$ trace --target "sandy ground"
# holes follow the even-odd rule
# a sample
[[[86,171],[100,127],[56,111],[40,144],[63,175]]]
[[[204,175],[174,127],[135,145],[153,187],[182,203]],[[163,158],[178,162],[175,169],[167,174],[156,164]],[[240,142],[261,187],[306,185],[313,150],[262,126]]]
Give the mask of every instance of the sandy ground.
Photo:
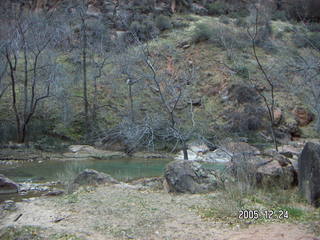
[[[42,236],[48,240],[53,233],[64,233],[73,234],[84,239],[96,240],[119,239],[141,239],[150,240],[154,239],[209,240],[243,240],[247,239],[264,240],[319,240],[307,231],[305,226],[298,224],[277,223],[269,224],[254,224],[247,227],[231,226],[225,223],[217,222],[212,219],[202,219],[193,206],[208,207],[210,203],[209,199],[210,195],[175,195],[166,193],[162,191],[140,190],[128,185],[121,184],[110,186],[101,186],[72,194],[58,197],[43,197],[27,202],[17,203],[18,209],[13,212],[8,212],[0,221],[0,228],[11,226],[19,227],[28,225],[37,226],[43,228]],[[18,221],[14,221],[19,214],[23,214]]]

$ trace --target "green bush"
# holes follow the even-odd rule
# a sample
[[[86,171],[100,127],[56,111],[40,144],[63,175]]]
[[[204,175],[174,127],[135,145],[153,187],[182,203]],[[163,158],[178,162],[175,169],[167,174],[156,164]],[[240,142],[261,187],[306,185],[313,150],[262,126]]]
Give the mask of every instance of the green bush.
[[[236,69],[236,75],[237,75],[244,79],[248,79],[249,77],[249,71],[247,67],[245,66],[237,66]]]
[[[167,30],[172,28],[173,25],[172,24],[171,20],[168,16],[160,15],[156,17],[155,22],[157,28],[161,31]]]
[[[68,144],[66,144],[61,140],[53,137],[47,136],[43,136],[43,137],[35,142],[34,145],[35,148],[38,149],[49,152],[64,152],[67,148]]]
[[[239,33],[234,31],[227,27],[222,26],[212,27],[211,25],[203,23],[201,23],[197,25],[193,36],[193,41],[195,42],[206,41],[211,41],[209,42],[219,47],[225,49],[230,48],[241,49],[245,48],[249,46],[250,42],[246,33],[242,33],[242,32]]]
[[[272,16],[272,18],[271,16],[272,20],[276,20],[285,21],[287,20],[286,12],[284,11],[275,11]]]
[[[211,15],[219,16],[227,13],[228,7],[229,6],[225,3],[221,2],[216,2],[212,3],[207,6],[208,10],[208,14]]]
[[[268,39],[268,40],[263,43],[260,47],[268,53],[276,54],[278,51],[278,49],[273,42]]]
[[[305,48],[310,47],[320,49],[320,32],[314,32],[310,34],[309,34],[298,33],[293,35],[293,39],[292,39],[295,46],[299,48]]]
[[[240,33],[233,31],[226,27],[225,28],[221,27],[217,27],[211,30],[211,35],[210,42],[221,48],[227,49],[225,48],[243,49],[249,46],[250,42],[246,33],[244,33],[240,32]]]
[[[173,21],[172,24],[173,28],[184,28],[190,26],[188,25],[190,24],[179,21]]]
[[[245,18],[241,17],[242,18],[237,18],[235,22],[235,25],[239,27],[247,27],[248,25],[248,23],[247,23]]]
[[[274,36],[278,39],[282,39],[284,35],[284,33],[283,32],[279,32]]]
[[[195,31],[192,38],[193,40],[193,42],[198,42],[205,41],[209,40],[212,36],[213,32],[209,24],[201,23],[196,25]]]
[[[293,31],[293,29],[291,27],[287,26],[283,29],[283,32],[289,33]]]
[[[219,19],[220,22],[225,24],[229,24],[230,23],[230,19],[226,16],[221,16]]]
[[[318,23],[311,23],[307,25],[308,30],[311,32],[320,32],[320,24]]]
[[[159,34],[159,31],[155,25],[154,22],[149,19],[146,19],[141,22],[137,21],[133,21],[130,26],[129,29],[132,33],[133,31],[138,36],[140,40],[145,41],[151,39]]]
[[[310,38],[311,44],[310,44],[311,46],[316,48],[320,50],[320,32],[313,32],[312,34],[311,32]]]
[[[250,15],[250,12],[245,8],[240,8],[242,9],[238,9],[234,11],[231,11],[229,14],[229,16],[232,18],[236,18],[236,19],[240,18],[244,18]]]
[[[259,46],[262,46],[265,42],[270,40],[270,38],[272,35],[272,28],[270,22],[268,22],[258,28],[258,32],[256,40],[256,44]]]
[[[308,39],[305,35],[301,33],[296,33],[298,34],[293,34],[292,36],[292,40],[294,44],[297,48],[303,48],[307,47],[309,43]]]

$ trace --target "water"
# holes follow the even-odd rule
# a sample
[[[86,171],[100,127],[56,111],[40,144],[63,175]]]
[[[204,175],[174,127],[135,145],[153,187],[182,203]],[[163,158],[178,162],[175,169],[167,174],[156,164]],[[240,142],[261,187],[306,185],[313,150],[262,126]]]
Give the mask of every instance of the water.
[[[74,178],[76,174],[87,168],[92,169],[109,174],[110,175],[120,181],[128,181],[140,178],[162,176],[164,172],[165,165],[171,161],[170,159],[154,159],[132,158],[112,158],[114,159],[102,160],[98,160],[58,161],[30,162],[23,163],[19,166],[5,167],[0,167],[0,174],[2,174],[14,181],[18,183],[26,182],[39,183],[54,182],[61,181],[63,182],[67,179]],[[42,195],[42,192],[32,191],[24,193],[26,195],[16,194],[0,194],[0,203],[8,199],[16,201],[20,201],[25,198],[36,197]],[[226,164],[218,163],[202,163],[203,167],[211,169],[223,170]]]
[[[144,177],[162,176],[164,168],[167,163],[171,161],[167,159],[151,159],[119,158],[118,159],[98,160],[65,161],[54,161],[34,162],[26,163],[17,167],[12,167],[0,168],[0,174],[2,174],[16,182],[27,182],[31,181],[37,183],[55,181],[59,180],[59,176],[69,173],[70,171],[75,172],[79,172],[82,170],[87,168],[92,169],[109,174],[118,180],[123,181],[127,181]]]

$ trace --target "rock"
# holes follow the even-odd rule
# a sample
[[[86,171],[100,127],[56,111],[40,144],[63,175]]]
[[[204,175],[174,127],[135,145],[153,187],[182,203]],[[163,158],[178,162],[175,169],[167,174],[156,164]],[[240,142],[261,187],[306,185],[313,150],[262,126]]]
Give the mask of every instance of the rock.
[[[267,149],[266,151],[265,149],[262,155],[271,157],[272,159],[278,161],[281,166],[283,167],[288,165],[292,165],[291,159],[290,161],[286,155],[279,151],[278,153],[275,149]],[[278,151],[280,148],[281,147],[278,147]],[[288,153],[287,155],[289,155]]]
[[[167,164],[165,171],[165,178],[167,187],[169,192],[186,193],[201,193],[213,191],[217,189],[218,184],[216,179],[214,175],[210,171],[203,168],[199,163],[181,160],[177,160],[179,161],[174,161]]]
[[[289,145],[281,145],[283,146],[279,146],[278,149],[279,153],[285,156],[285,157],[292,158],[295,156],[299,156],[300,152],[301,154],[302,148],[296,147]]]
[[[217,149],[211,152],[206,153],[203,160],[206,162],[214,162],[225,163],[230,162],[232,158],[232,154],[231,154],[228,152],[221,149]]]
[[[300,137],[301,135],[301,131],[299,127],[298,122],[294,119],[286,119],[284,123],[284,124],[279,125],[275,130],[276,135],[279,141],[283,142],[283,144],[287,144],[289,142],[295,137]]]
[[[194,106],[201,106],[202,104],[202,100],[199,96],[199,98],[196,98],[188,100],[188,103],[193,105]]]
[[[188,160],[191,161],[203,161],[203,158],[201,154],[198,154],[196,153],[191,150],[187,150],[188,156]],[[183,151],[180,151],[178,155],[174,158],[177,160],[184,160],[184,156]]]
[[[16,203],[14,201],[10,200],[6,200],[2,205],[2,209],[5,210],[9,211],[13,211],[17,209]]]
[[[230,161],[233,155],[227,151],[219,148],[212,151],[210,151],[210,149],[207,145],[203,144],[199,145],[191,145],[187,151],[188,153],[188,160],[191,161],[196,161],[209,162],[213,163],[216,162],[225,163]],[[178,155],[174,158],[177,160],[184,160],[184,158],[183,151],[180,151]]]
[[[277,124],[281,124],[280,123],[283,118],[282,110],[280,108],[276,108],[275,110],[274,108],[274,124],[279,125]]]
[[[296,107],[293,112],[294,116],[295,114],[295,118],[297,121],[299,126],[305,126],[307,125],[314,120],[314,115],[308,110],[304,108],[298,107]]]
[[[69,148],[70,151],[74,153],[82,152],[91,153],[95,153],[96,151],[97,150],[93,147],[88,145],[70,145]]]
[[[78,174],[78,176],[74,179],[73,183],[79,185],[97,185],[107,183],[109,183],[116,184],[120,182],[118,181],[110,176],[110,175],[96,171],[96,170],[89,169],[85,169],[85,170]]]
[[[258,148],[252,146],[245,142],[230,142],[226,144],[225,145],[226,150],[234,155],[242,154],[251,155],[255,155],[260,154],[260,152]]]
[[[298,162],[299,176],[298,174],[299,182],[299,190],[308,201],[308,202],[316,207],[320,207],[320,145],[315,143],[307,142],[299,158]]]
[[[287,189],[291,187],[295,184],[295,180],[296,178],[293,166],[289,165],[282,167],[278,161],[274,160],[266,164],[257,168],[256,179],[257,177],[257,182],[259,186],[266,186],[270,187],[277,186],[282,188]]]
[[[289,165],[292,165],[291,161],[287,158],[284,156],[280,154],[278,154],[273,158],[279,163],[281,167],[285,167]]]
[[[136,180],[131,182],[132,185],[136,185],[141,186],[144,188],[146,188],[156,190],[160,190],[164,188],[163,185],[163,177],[155,177],[151,178],[145,178]]]
[[[64,194],[65,192],[62,190],[54,190],[52,191],[47,192],[49,193],[44,194],[44,196],[59,196]]]
[[[187,49],[191,47],[191,45],[189,44],[185,44],[187,45],[184,45],[183,44],[182,49]]]
[[[19,185],[13,181],[8,178],[7,179],[4,175],[0,174],[0,194],[19,193]]]
[[[30,191],[41,192],[45,192],[49,190],[51,184],[41,184],[35,183],[25,182],[23,183],[19,183],[19,192],[22,193],[28,192]]]
[[[209,150],[208,146],[204,144],[193,144],[187,147],[193,152],[197,154],[203,154],[208,152]]]

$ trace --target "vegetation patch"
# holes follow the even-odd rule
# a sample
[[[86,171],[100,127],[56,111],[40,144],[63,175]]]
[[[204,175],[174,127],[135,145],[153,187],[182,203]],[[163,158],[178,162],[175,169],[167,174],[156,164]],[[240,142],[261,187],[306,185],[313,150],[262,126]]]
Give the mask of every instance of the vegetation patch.
[[[41,236],[41,232],[44,230],[40,228],[32,226],[24,226],[22,227],[9,227],[5,228],[0,231],[0,239],[5,240],[19,239],[30,240],[44,240],[45,238]]]
[[[241,188],[234,186],[209,199],[212,207],[206,207],[192,206],[191,209],[197,212],[202,218],[212,221],[217,221],[227,223],[232,226],[237,224],[244,225],[248,224],[277,223],[304,223],[309,227],[315,229],[312,231],[317,232],[314,222],[320,222],[320,210],[309,207],[296,190],[271,190],[252,189],[249,191],[243,191]]]

